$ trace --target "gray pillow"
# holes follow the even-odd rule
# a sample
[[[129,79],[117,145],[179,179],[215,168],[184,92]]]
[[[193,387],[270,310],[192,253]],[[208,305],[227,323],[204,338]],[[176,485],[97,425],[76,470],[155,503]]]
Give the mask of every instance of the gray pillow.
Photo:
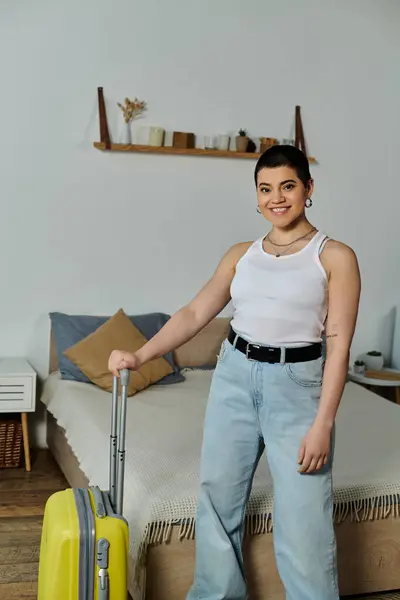
[[[49,313],[58,358],[59,368],[62,379],[90,383],[90,381],[73,362],[62,353],[68,348],[74,345],[95,331],[111,317],[105,316],[79,315],[71,315],[59,312]],[[128,317],[132,322],[148,340],[153,337],[169,319],[169,315],[162,313],[148,313]],[[163,356],[169,362],[174,372],[168,375],[154,385],[161,385],[170,384],[184,381],[185,378],[180,371],[179,367],[174,363],[172,351]]]

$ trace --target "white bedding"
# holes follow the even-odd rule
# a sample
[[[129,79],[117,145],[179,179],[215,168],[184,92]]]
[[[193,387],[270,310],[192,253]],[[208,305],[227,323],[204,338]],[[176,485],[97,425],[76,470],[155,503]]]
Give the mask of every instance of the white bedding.
[[[193,536],[203,420],[212,371],[187,371],[185,382],[166,386],[153,386],[128,399],[127,421],[124,513],[130,524],[131,553],[135,559],[147,542],[166,540],[172,524],[180,522],[181,536]],[[397,496],[400,492],[400,407],[383,399],[352,382],[347,382],[337,419],[334,479],[336,509],[335,516],[337,520],[344,519],[349,509],[355,519],[375,518],[398,513]],[[108,489],[109,438],[111,395],[93,385],[61,380],[58,373],[47,377],[41,399],[66,432],[67,439],[90,483]],[[271,480],[265,459],[262,459],[257,470],[248,509],[247,525],[251,532],[270,530],[273,503]]]

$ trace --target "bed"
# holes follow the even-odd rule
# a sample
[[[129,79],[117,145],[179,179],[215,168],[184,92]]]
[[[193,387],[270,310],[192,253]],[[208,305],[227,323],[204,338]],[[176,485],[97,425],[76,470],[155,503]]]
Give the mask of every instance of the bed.
[[[130,563],[129,590],[133,600],[184,600],[192,580],[195,557],[195,508],[202,424],[212,373],[210,369],[192,368],[184,370],[185,381],[166,386],[152,386],[129,399],[127,417],[127,441],[124,513],[130,524]],[[334,474],[335,502],[335,519],[338,543],[340,589],[342,596],[400,589],[400,462],[399,457],[400,407],[351,382],[347,382],[337,420],[336,451]],[[71,486],[99,485],[106,489],[108,473],[110,394],[91,384],[62,380],[58,371],[57,354],[51,341],[49,375],[44,382],[41,397],[47,411],[47,443]],[[256,473],[246,516],[244,554],[251,600],[284,600],[284,592],[275,566],[272,537],[273,525],[272,485],[266,461],[262,459]],[[216,318],[202,334],[190,341],[181,352],[198,355],[218,346],[226,333],[227,319]],[[185,364],[182,353],[176,352],[177,363]]]

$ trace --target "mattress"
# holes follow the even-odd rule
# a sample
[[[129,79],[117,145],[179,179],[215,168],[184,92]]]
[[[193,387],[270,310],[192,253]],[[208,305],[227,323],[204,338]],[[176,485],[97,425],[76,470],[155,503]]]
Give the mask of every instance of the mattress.
[[[193,538],[203,420],[213,371],[192,370],[185,373],[186,381],[166,386],[153,386],[128,399],[127,416],[126,461],[124,513],[130,525],[130,554],[138,565],[147,544],[168,540],[172,526],[178,526],[180,537]],[[335,519],[338,523],[349,516],[355,520],[384,518],[390,515],[399,516],[400,472],[399,449],[400,407],[366,390],[353,382],[347,382],[337,417],[334,473]],[[68,442],[89,482],[106,489],[108,485],[109,436],[111,404],[111,395],[91,384],[61,380],[59,373],[53,373],[44,383],[41,400],[65,431]],[[256,472],[246,515],[246,530],[252,534],[272,530],[273,495],[272,482],[266,460],[261,460]]]

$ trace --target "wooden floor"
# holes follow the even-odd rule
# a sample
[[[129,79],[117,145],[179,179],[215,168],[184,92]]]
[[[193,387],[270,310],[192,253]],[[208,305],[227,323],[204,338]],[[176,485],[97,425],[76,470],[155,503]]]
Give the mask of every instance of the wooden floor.
[[[31,473],[26,473],[23,467],[19,469],[0,469],[0,600],[37,600],[37,580],[41,529],[45,503],[47,499],[53,492],[66,488],[68,484],[48,450],[40,450],[32,453],[32,469]],[[381,595],[357,597],[361,600],[373,599],[391,600],[400,599],[400,593],[393,592]],[[351,600],[348,596],[345,600]]]
[[[42,450],[37,452],[32,451],[32,469],[31,473],[26,473],[24,467],[17,469],[0,469],[0,600],[37,600],[37,580],[41,529],[45,503],[48,497],[54,492],[69,486],[52,457],[48,451]]]

